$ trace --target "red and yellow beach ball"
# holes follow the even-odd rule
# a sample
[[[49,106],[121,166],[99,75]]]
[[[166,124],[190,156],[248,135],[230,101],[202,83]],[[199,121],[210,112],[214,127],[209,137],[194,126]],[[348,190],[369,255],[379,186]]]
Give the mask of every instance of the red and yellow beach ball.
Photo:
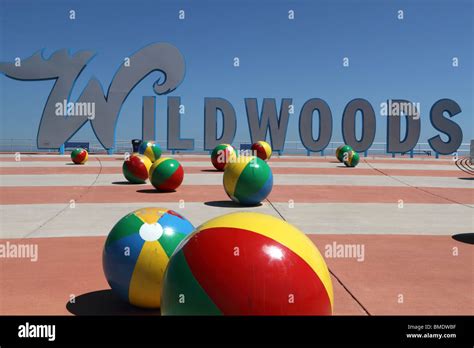
[[[175,159],[171,158],[163,157],[153,163],[149,171],[149,178],[151,183],[157,190],[162,191],[172,191],[179,187],[183,181],[184,175],[184,171],[182,165]]]
[[[229,144],[220,144],[214,148],[211,154],[211,161],[215,169],[220,170],[218,171],[223,171],[226,165],[230,162],[235,161],[238,156],[237,152],[233,146]]]
[[[71,160],[76,164],[83,164],[87,162],[88,158],[88,153],[85,149],[79,148],[77,148],[71,152]]]
[[[269,160],[272,154],[272,150],[270,144],[264,141],[258,141],[251,146],[251,150],[255,152],[256,156],[265,161]]]
[[[149,174],[149,170],[152,164],[148,157],[141,155],[137,154],[135,155],[131,155],[128,159],[124,161],[122,168],[123,173],[125,178],[131,183],[140,184],[145,183],[148,178]]]
[[[329,272],[325,262],[319,251],[309,238],[292,225],[276,217],[259,213],[240,212],[224,215],[213,219],[200,226],[182,242],[173,255],[164,276],[161,300],[161,314],[166,315],[331,315],[333,310],[333,290]]]

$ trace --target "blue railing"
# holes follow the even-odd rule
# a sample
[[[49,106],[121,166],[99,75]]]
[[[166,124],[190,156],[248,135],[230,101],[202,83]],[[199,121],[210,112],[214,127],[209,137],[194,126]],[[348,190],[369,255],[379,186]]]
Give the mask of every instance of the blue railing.
[[[58,152],[58,150],[38,150],[35,139],[0,139],[0,152],[9,152],[13,153],[18,152]],[[300,141],[286,141],[284,150],[279,154],[284,155],[298,154],[315,155],[330,155],[334,153],[336,148],[343,142],[330,142],[323,153],[309,153]],[[396,154],[395,157],[426,156],[430,156],[437,157],[437,155],[430,147],[428,143],[418,143],[413,150],[404,154]],[[386,142],[374,142],[365,155],[369,156],[374,155],[391,155],[386,152]],[[114,152],[119,153],[132,152],[132,145],[130,140],[117,140]],[[94,153],[108,153],[103,148],[98,141],[89,141],[89,152]],[[470,143],[462,143],[457,152],[458,157],[469,156],[470,152]],[[209,152],[203,150],[203,140],[195,140],[195,146],[193,151],[173,151],[176,153],[184,152],[205,153]],[[233,145],[240,150],[241,144],[245,147],[250,142],[248,140],[244,141],[234,141]],[[163,149],[167,149],[167,145],[166,141],[156,141]],[[75,144],[83,144],[86,142],[69,142]],[[72,146],[75,147],[83,147],[81,146]]]

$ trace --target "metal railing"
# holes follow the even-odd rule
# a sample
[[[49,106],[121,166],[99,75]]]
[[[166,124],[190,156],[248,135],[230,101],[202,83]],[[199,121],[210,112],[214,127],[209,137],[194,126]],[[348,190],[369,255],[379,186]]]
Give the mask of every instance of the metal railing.
[[[0,152],[9,152],[13,153],[18,152],[58,152],[58,150],[38,150],[35,139],[0,139]],[[280,154],[284,155],[297,154],[308,154],[307,150],[300,141],[286,141],[284,149]],[[371,147],[367,152],[367,156],[378,155],[391,155],[386,152],[386,142],[374,142]],[[426,155],[435,157],[435,153],[430,147],[428,143],[418,143],[413,150],[414,155]],[[131,140],[117,140],[114,152],[117,153],[132,152],[132,147]],[[197,138],[194,142],[194,150],[174,151],[180,153],[186,153],[190,152],[199,153],[208,153],[204,149],[204,141]],[[89,141],[90,153],[106,153],[106,151],[98,141]],[[469,156],[470,152],[470,143],[462,143],[457,152],[458,157]],[[343,143],[334,141],[329,143],[322,155],[330,155],[334,153],[336,148]],[[248,144],[250,141],[234,141],[233,144],[239,150],[241,144]],[[167,150],[167,145],[166,141],[156,141],[163,149]],[[311,153],[311,155],[319,155],[322,153]],[[404,155],[409,156],[410,152]],[[401,156],[399,153],[397,156]]]

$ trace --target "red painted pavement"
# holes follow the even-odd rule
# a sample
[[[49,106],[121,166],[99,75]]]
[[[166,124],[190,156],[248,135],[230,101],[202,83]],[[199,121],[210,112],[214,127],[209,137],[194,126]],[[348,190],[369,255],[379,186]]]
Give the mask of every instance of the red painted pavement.
[[[348,290],[344,289],[337,279],[332,278],[335,296],[334,315],[365,315],[364,311],[352,296],[356,298],[370,314],[399,314],[472,315],[474,311],[472,294],[473,274],[472,260],[474,255],[472,246],[455,241],[448,236],[334,235],[310,235],[324,256],[327,245],[344,244],[364,245],[364,262],[358,262],[353,258],[326,258],[329,268]],[[10,243],[30,243],[38,245],[38,262],[32,262],[27,259],[6,258],[0,261],[0,271],[3,277],[0,283],[0,314],[5,315],[93,314],[158,314],[154,312],[134,308],[114,299],[108,292],[96,293],[109,288],[102,271],[101,256],[105,237],[73,237],[69,238],[10,239]],[[69,302],[71,295],[76,297],[75,304]],[[457,248],[458,256],[453,256],[453,248]],[[403,303],[399,303],[399,295],[403,295]]]
[[[474,267],[473,263],[474,249],[472,245],[456,241],[449,236],[382,235],[309,235],[324,256],[327,245],[360,245],[364,246],[364,262],[359,262],[354,258],[326,258],[328,266],[366,308],[370,314],[381,315],[389,314],[398,315],[406,314],[411,315],[474,315]]]
[[[32,167],[0,167],[0,175],[21,175],[66,174],[98,174],[99,172],[103,174],[122,174],[122,167],[91,167],[85,166]],[[376,170],[364,168],[347,168],[340,164],[337,168],[315,168],[293,167],[272,167],[272,174],[289,174],[312,175],[385,175]],[[400,169],[381,169],[386,174],[392,176],[420,176],[443,177],[469,177],[471,176],[459,170],[422,170]],[[185,173],[194,174],[198,173],[203,174],[221,174],[223,173],[208,167],[188,167],[184,164]]]
[[[62,186],[0,187],[0,204],[34,204],[67,203],[72,199],[79,203],[115,203],[138,202],[177,202],[181,199],[188,202],[199,202],[229,200],[222,185],[184,185],[179,187],[178,191],[162,193],[157,191],[149,184],[137,185],[126,184],[122,185],[102,186]],[[389,187],[336,185],[322,185],[318,186],[302,185],[276,185],[268,198],[273,202],[287,202],[291,199],[298,203],[397,203],[400,199],[406,203],[427,203],[450,204],[454,202],[466,204],[474,204],[474,189],[456,188],[435,188]]]

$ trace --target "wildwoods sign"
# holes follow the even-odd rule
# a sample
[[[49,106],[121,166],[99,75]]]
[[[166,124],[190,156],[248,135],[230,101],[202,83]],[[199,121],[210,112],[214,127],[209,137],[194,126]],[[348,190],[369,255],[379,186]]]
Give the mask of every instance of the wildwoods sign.
[[[0,63],[0,72],[11,78],[19,80],[56,80],[43,111],[37,137],[37,146],[41,149],[58,149],[89,121],[96,136],[105,149],[113,151],[115,143],[115,130],[122,105],[134,87],[152,72],[159,71],[166,77],[154,83],[153,90],[158,95],[165,95],[176,89],[183,81],[185,73],[185,64],[183,56],[177,48],[167,43],[156,43],[145,47],[126,59],[117,72],[105,95],[98,80],[91,79],[76,102],[71,102],[69,98],[77,79],[94,55],[92,51],[80,51],[71,56],[64,50],[57,51],[48,59],[44,59],[40,52],[22,61],[18,58],[12,63]],[[295,112],[291,98],[283,98],[278,108],[276,99],[264,98],[260,109],[256,98],[244,98],[251,142],[265,139],[269,131],[273,150],[283,151],[290,115]],[[381,104],[381,114],[387,116],[387,152],[399,153],[409,151],[415,147],[419,139],[421,127],[419,105],[403,99],[390,100]],[[333,125],[332,113],[328,104],[321,98],[313,98],[306,101],[299,112],[299,130],[301,141],[307,150],[315,152],[324,150],[331,140]],[[365,99],[357,98],[348,102],[342,116],[342,135],[345,142],[360,152],[368,150],[375,139],[376,125],[376,114],[371,104]],[[220,143],[233,143],[237,126],[237,116],[232,104],[227,99],[214,97],[204,99],[204,149],[210,150]],[[434,128],[448,137],[448,141],[443,141],[439,134],[427,140],[431,148],[441,154],[450,154],[457,151],[462,141],[462,129],[451,118],[462,112],[460,106],[452,99],[440,99],[433,104],[429,113],[431,123]],[[194,148],[194,140],[180,138],[180,97],[167,97],[167,112],[168,130],[167,147],[171,150],[186,150]],[[142,133],[143,139],[155,139],[155,118],[156,96],[144,96],[142,114],[143,120]],[[356,115],[359,111],[362,117],[362,137],[356,137]],[[217,130],[217,117],[223,117],[223,130]],[[313,125],[315,121],[319,123],[318,134],[313,134]],[[401,121],[406,122],[406,131],[402,138]]]

